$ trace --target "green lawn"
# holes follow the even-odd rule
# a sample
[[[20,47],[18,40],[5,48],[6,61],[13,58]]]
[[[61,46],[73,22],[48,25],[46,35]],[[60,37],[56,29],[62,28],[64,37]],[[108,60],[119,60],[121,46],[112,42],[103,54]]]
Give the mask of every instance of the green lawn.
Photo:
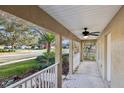
[[[11,64],[3,66],[0,66],[0,80],[3,79],[9,78],[15,76],[16,75],[21,76],[28,72],[34,70],[32,71],[37,71],[41,69],[41,65],[39,65],[39,63],[34,59],[32,60],[30,60],[22,62]],[[45,52],[46,52],[46,49],[40,51]],[[51,49],[51,51],[54,51],[54,49]]]
[[[30,60],[28,61],[17,63],[11,64],[0,67],[0,79],[2,79],[16,75],[21,75],[26,73],[27,72],[33,70],[31,69],[37,70],[39,66],[37,62],[34,60]]]

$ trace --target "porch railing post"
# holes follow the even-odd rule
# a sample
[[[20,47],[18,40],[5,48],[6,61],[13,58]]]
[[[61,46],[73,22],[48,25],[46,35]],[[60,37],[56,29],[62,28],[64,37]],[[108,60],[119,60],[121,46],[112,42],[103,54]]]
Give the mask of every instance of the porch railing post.
[[[83,59],[83,41],[81,41],[80,44],[80,60],[82,63]]]
[[[62,59],[61,61],[62,57],[62,39],[61,35],[57,34],[56,35],[55,49],[55,62],[60,64],[57,65],[56,71],[56,75],[57,79],[56,84],[58,88],[61,88],[62,86]]]
[[[73,74],[73,40],[70,40],[69,45],[69,74]]]

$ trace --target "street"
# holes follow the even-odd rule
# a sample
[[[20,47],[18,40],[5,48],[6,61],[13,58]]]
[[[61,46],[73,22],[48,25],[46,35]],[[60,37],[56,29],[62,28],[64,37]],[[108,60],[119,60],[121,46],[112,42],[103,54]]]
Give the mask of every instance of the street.
[[[12,61],[24,59],[29,58],[35,57],[41,55],[42,55],[42,54],[44,50],[33,50],[29,52],[26,52],[22,53],[24,52],[19,53],[21,52],[14,53],[8,54],[10,53],[6,54],[0,54],[0,63],[2,63]]]
[[[18,51],[20,52],[11,53],[3,54],[5,53],[1,54],[0,55],[0,63],[3,63],[12,61],[16,61],[24,59],[31,58],[39,56],[43,54],[43,52],[46,52],[46,49],[42,50],[30,50],[26,52],[24,51],[26,50]],[[62,52],[62,54],[67,53],[69,53],[69,49],[63,49]],[[54,51],[53,49],[52,51]]]

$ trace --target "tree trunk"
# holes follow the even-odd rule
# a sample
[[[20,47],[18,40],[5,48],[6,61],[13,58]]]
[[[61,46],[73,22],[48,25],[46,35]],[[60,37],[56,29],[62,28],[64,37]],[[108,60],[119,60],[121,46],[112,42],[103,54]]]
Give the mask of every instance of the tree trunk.
[[[51,49],[51,44],[52,43],[48,42],[47,51],[47,53],[49,53]]]
[[[14,44],[11,44],[12,48],[13,51],[14,48]]]
[[[13,51],[15,48],[16,47],[14,42],[11,43],[12,49]]]

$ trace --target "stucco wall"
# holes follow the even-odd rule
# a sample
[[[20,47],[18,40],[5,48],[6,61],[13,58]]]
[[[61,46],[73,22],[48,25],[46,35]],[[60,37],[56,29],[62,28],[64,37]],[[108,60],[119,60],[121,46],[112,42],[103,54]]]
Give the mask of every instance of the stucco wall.
[[[101,37],[97,42],[97,61],[99,70],[101,75],[104,80],[105,78],[105,58],[104,54],[105,52],[104,45],[105,47],[104,43],[105,45],[104,41],[104,37]]]
[[[79,66],[80,62],[80,43],[75,41],[73,41],[73,70],[75,71],[78,66]]]
[[[74,53],[73,62],[73,70],[77,70],[76,69],[80,64],[80,53],[76,53],[75,55]]]
[[[106,44],[106,35],[109,33],[111,33],[111,55],[112,53],[111,58],[112,62],[111,75],[111,87],[124,87],[124,6],[123,6],[112,20],[108,25],[100,37],[97,42],[101,42],[100,44],[102,45],[97,44],[99,45],[96,47],[100,48],[98,50],[102,49],[101,50],[101,53],[100,51],[101,56],[99,60],[97,60],[99,65],[101,62],[102,66],[100,69],[101,72],[103,72],[102,75],[104,78],[105,80],[106,70],[106,46],[105,48]]]

